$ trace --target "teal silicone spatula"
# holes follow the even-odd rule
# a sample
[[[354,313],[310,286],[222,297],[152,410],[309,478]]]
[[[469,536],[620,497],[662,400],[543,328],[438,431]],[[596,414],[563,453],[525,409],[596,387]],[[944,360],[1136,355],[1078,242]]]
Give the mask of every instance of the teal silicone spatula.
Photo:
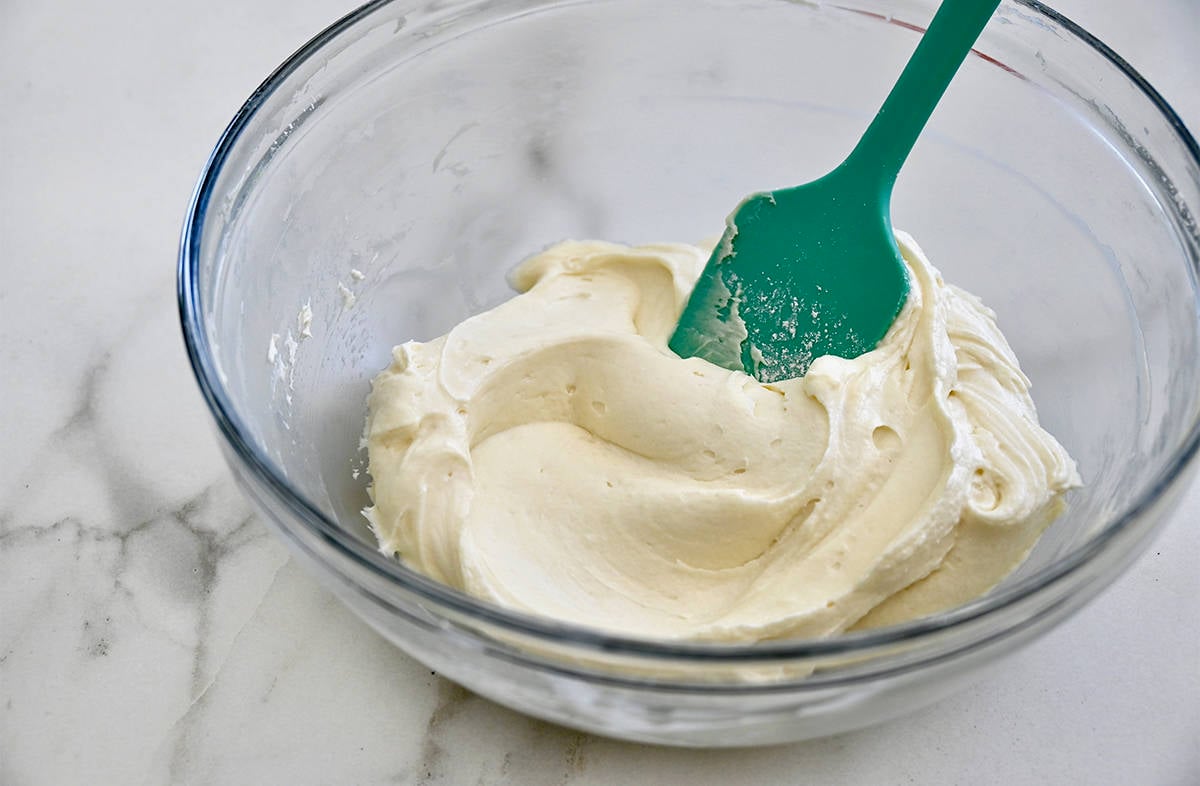
[[[745,371],[764,383],[803,375],[815,358],[829,354],[851,359],[873,349],[887,332],[908,297],[907,273],[894,237],[890,215],[891,192],[898,173],[933,110],[997,6],[1000,0],[944,0],[889,96],[848,158],[828,175],[802,186],[751,195],[736,208],[694,289],[670,341],[670,348],[682,357],[699,356],[728,369]]]

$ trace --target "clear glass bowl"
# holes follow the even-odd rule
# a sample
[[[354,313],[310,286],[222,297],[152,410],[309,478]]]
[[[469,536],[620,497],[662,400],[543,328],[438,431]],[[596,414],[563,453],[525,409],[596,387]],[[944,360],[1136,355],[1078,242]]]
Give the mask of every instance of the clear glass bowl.
[[[1086,483],[1022,568],[986,597],[933,618],[823,641],[795,640],[743,646],[685,645],[630,639],[505,611],[441,586],[378,554],[358,512],[366,502],[360,444],[369,379],[388,363],[390,346],[410,338],[428,339],[510,296],[504,274],[527,254],[565,237],[641,242],[711,237],[744,193],[813,180],[841,159],[870,119],[931,16],[935,3],[847,0],[837,5],[765,0],[516,0],[508,2],[372,2],[322,32],[271,75],[234,118],[203,173],[184,229],[178,278],[183,330],[195,372],[238,480],[305,565],[394,644],[471,690],[533,715],[594,732],[644,741],[711,746],[775,743],[837,732],[894,717],[957,689],[986,666],[1050,628],[1099,592],[1137,555],[1176,502],[1197,449],[1200,153],[1174,113],[1120,58],[1075,25],[1036,2],[1005,2],[960,73],[901,175],[894,200],[895,224],[913,233],[946,276],[990,303],[1029,375],[1044,424],[1073,453]],[[311,305],[311,337],[301,337],[304,305]]]

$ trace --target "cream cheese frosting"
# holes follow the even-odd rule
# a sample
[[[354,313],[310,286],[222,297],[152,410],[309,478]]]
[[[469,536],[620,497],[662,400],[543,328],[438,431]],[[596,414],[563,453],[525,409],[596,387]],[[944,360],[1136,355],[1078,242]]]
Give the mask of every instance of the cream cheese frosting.
[[[383,550],[439,581],[510,608],[640,637],[744,642],[785,637],[826,637],[851,629],[904,621],[961,604],[986,592],[1021,563],[1079,479],[1073,460],[1039,424],[1027,382],[991,311],[971,294],[946,284],[910,236],[896,233],[911,279],[909,301],[878,348],[852,360],[825,355],[803,377],[767,384],[696,358],[680,359],[666,345],[708,252],[684,243],[633,247],[601,242],[563,242],[521,264],[510,278],[520,295],[427,343],[409,342],[394,348],[392,364],[373,381],[366,434],[374,505],[365,511]]]

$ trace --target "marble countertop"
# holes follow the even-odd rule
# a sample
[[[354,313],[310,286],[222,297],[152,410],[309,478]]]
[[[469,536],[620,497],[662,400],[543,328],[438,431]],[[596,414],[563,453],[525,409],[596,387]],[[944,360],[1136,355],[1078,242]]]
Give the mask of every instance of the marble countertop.
[[[172,292],[178,230],[192,186],[218,133],[259,80],[302,41],[348,9],[346,0],[211,0],[205,3],[63,0],[57,3],[0,3],[0,245],[4,275],[0,303],[0,784],[269,783],[313,784],[918,783],[1197,784],[1200,775],[1200,485],[1134,568],[1076,617],[1016,656],[975,687],[924,712],[877,728],[787,747],[732,752],[667,750],[608,741],[532,721],[464,692],[394,650],[297,569],[233,486],[184,357]],[[1063,0],[1055,5],[1097,33],[1159,87],[1193,129],[1200,130],[1200,3],[1170,0],[1135,5],[1114,0]]]

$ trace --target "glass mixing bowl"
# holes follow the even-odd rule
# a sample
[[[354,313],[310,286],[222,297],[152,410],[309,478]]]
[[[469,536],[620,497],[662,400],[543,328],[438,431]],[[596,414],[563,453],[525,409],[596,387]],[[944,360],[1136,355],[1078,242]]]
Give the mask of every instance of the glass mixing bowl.
[[[665,743],[718,746],[772,743],[833,733],[894,717],[954,690],[1091,599],[1133,560],[1177,501],[1197,449],[1200,397],[1197,277],[1200,152],[1169,106],[1113,52],[1053,11],[1033,1],[1005,2],[965,64],[902,173],[894,197],[895,225],[913,233],[948,280],[979,294],[993,308],[1032,381],[1043,423],[1077,459],[1085,484],[1019,570],[986,596],[959,608],[898,626],[829,639],[717,646],[631,639],[499,609],[438,584],[379,554],[359,512],[367,502],[360,439],[370,378],[388,363],[390,346],[411,338],[427,340],[511,295],[504,276],[524,256],[566,237],[627,241],[695,240],[714,235],[743,194],[812,180],[841,160],[877,108],[935,9],[933,2],[804,3],[781,0],[547,0],[407,2],[371,2],[315,37],[262,84],[224,132],[198,185],[182,239],[178,289],[187,349],[236,477],[302,562],[358,614],[401,649],[475,692],[535,716],[610,736]]]

